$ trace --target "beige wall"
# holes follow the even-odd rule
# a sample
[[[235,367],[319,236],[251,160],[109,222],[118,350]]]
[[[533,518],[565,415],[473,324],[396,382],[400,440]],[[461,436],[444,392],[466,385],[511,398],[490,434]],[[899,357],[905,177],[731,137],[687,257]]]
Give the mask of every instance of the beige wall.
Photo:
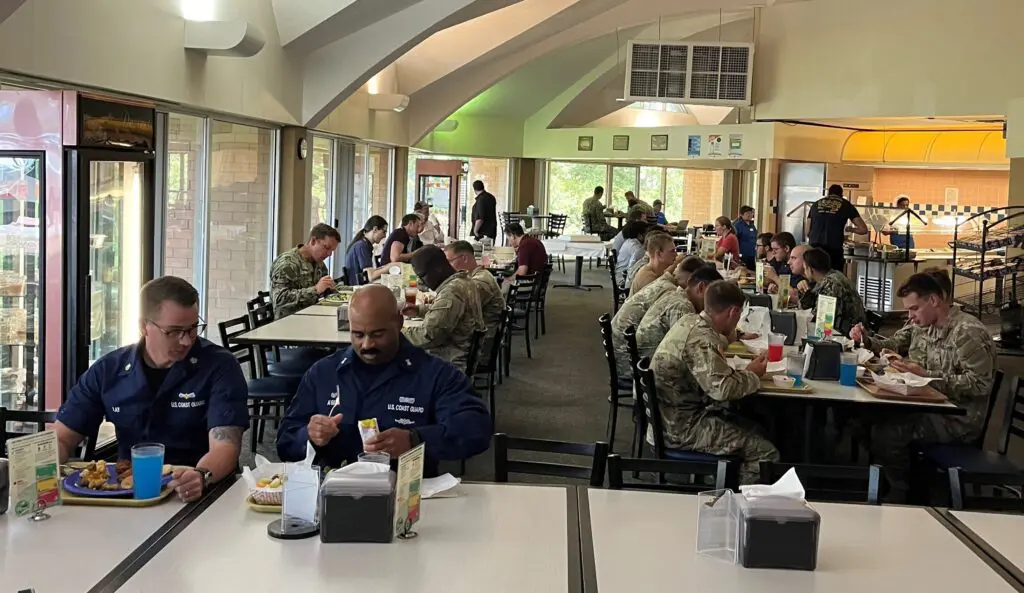
[[[260,119],[286,123],[298,123],[302,93],[301,66],[280,47],[271,0],[208,0],[217,19],[244,19],[259,28],[267,43],[256,56],[242,59],[204,56],[184,51],[184,26],[180,0],[105,0],[99,1],[29,0],[0,26],[0,68],[34,76],[87,85]]]
[[[1024,96],[1024,77],[1007,75],[1006,65],[1016,63],[1024,53],[1024,36],[1019,35],[1019,24],[1024,21],[1024,3],[1017,0],[985,0],[979,3],[960,0],[816,0],[809,2],[778,3],[762,12],[754,69],[755,118],[762,119],[987,115],[1006,113],[1009,100]]]

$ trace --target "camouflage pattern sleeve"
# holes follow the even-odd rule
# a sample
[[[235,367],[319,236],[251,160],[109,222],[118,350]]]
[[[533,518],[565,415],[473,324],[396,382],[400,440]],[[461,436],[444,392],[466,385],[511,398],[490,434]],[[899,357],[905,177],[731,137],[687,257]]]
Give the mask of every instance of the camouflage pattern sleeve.
[[[461,317],[466,304],[446,290],[438,292],[436,300],[423,312],[423,323],[416,327],[404,327],[403,332],[412,344],[422,348],[426,348],[446,342],[451,332]]]
[[[960,314],[959,322],[948,337],[949,345],[938,365],[929,364],[930,375],[941,377],[939,381],[932,382],[934,387],[951,398],[957,403],[967,398],[988,398],[992,385],[996,356],[995,345],[984,326],[972,319],[966,323],[967,314]],[[930,358],[937,352],[929,352]]]
[[[886,338],[879,336],[873,336],[865,337],[864,343],[864,347],[870,349],[876,354],[880,353],[882,349],[890,349],[905,357],[908,353],[912,339],[915,326],[908,322],[890,337]]]
[[[319,299],[319,295],[316,291],[315,287],[306,285],[307,280],[302,270],[292,258],[281,257],[272,265],[271,276],[271,290],[275,316],[280,317],[292,314],[298,310],[317,303]]]
[[[757,391],[761,386],[760,377],[748,371],[733,369],[728,363],[722,352],[722,341],[711,334],[714,330],[708,328],[695,329],[691,338],[696,338],[696,343],[687,344],[692,349],[691,354],[692,373],[707,396],[717,401],[727,401],[740,399]],[[699,330],[700,336],[696,335]]]

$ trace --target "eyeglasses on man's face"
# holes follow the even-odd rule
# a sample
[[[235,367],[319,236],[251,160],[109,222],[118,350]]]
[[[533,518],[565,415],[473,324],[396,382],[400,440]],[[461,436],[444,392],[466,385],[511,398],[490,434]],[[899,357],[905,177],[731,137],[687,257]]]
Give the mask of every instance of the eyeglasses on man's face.
[[[165,327],[152,320],[147,320],[148,323],[155,327],[168,338],[174,340],[179,341],[185,338],[192,340],[204,333],[207,327],[207,323],[200,319],[200,321],[193,325],[188,327]]]

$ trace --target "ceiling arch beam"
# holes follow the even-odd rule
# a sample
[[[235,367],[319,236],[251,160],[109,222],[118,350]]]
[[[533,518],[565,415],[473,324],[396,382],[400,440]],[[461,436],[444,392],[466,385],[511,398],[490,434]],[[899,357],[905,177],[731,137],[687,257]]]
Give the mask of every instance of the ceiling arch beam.
[[[410,49],[437,31],[515,3],[520,0],[420,0],[406,8],[310,53],[305,59],[303,74],[303,99],[302,120],[307,127],[315,127],[337,106],[375,74]]]
[[[681,17],[678,0],[630,0],[618,3],[594,17],[567,27],[562,23],[550,19],[447,76],[429,85],[413,95],[408,113],[409,120],[409,138],[412,143],[418,142],[434,127],[471,99],[527,63],[552,51],[626,28],[649,23],[656,39],[660,19]],[[731,11],[749,9],[750,0],[693,0],[686,3],[682,14],[698,15],[702,18],[711,18],[717,25],[720,9]],[[714,15],[707,13],[713,9]]]

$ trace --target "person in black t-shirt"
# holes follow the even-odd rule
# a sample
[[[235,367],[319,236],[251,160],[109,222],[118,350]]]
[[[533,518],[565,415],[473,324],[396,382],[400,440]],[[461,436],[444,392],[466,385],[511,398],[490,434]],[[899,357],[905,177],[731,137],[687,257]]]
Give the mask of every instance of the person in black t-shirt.
[[[473,230],[473,237],[478,240],[485,236],[496,240],[498,226],[496,210],[496,200],[494,196],[485,190],[484,183],[480,180],[475,180],[472,187],[476,193],[476,200],[472,208]]]
[[[832,185],[824,198],[820,199],[810,207],[805,225],[805,233],[811,246],[820,248],[828,253],[833,269],[843,272],[845,267],[844,244],[848,223],[852,223],[852,232],[856,234],[867,235],[869,231],[857,208],[844,197],[842,187],[838,185]]]

